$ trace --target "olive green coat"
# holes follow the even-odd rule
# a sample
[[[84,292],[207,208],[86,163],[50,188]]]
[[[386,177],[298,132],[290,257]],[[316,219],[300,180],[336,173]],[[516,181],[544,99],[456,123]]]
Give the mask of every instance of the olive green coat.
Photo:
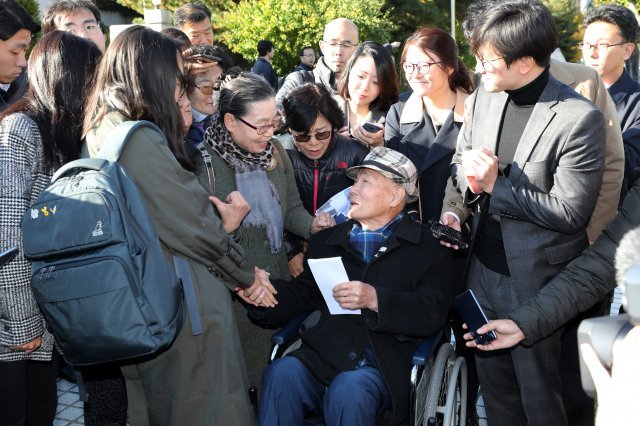
[[[197,336],[192,336],[189,315],[185,314],[185,323],[171,347],[148,360],[122,367],[127,385],[130,425],[248,425],[253,423],[253,416],[247,393],[247,377],[231,303],[230,289],[238,285],[245,287],[253,282],[253,265],[244,259],[241,248],[228,237],[208,198],[208,194],[199,184],[195,175],[183,169],[172,154],[163,135],[147,127],[136,131],[124,150],[119,162],[135,181],[145,203],[167,256],[177,255],[186,258],[189,264],[204,332]],[[118,113],[111,113],[104,118],[99,127],[87,134],[87,143],[90,155],[94,156],[102,144],[108,141],[108,133],[124,119]]]
[[[284,219],[284,229],[305,239],[310,236],[310,229],[313,218],[303,207],[297,187],[291,162],[284,148],[277,141],[271,140],[278,151],[274,156],[278,164],[275,169],[267,172],[268,177],[278,191]],[[290,279],[287,254],[284,245],[278,254],[272,254],[265,227],[246,227],[241,225],[233,234],[233,238],[241,245],[247,258],[255,265],[268,271],[272,279]],[[250,385],[260,388],[262,373],[267,364],[270,347],[270,338],[273,331],[262,329],[250,321],[241,302],[235,301],[234,308],[247,367]],[[204,144],[212,158],[215,181],[214,195],[224,201],[229,193],[236,190],[235,170],[210,147]],[[196,173],[203,187],[209,188],[209,182],[204,164],[201,164]]]

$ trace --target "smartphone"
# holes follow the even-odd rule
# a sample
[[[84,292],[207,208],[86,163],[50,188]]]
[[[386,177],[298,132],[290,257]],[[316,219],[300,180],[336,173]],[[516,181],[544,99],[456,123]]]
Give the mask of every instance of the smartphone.
[[[434,218],[429,221],[430,229],[434,237],[445,242],[456,246],[460,249],[464,250],[468,248],[468,242],[464,238],[461,232],[440,223],[438,218]]]
[[[14,247],[12,248],[7,250],[0,254],[0,267],[1,267],[12,260],[18,253],[18,247]]]
[[[368,132],[372,133],[376,133],[382,130],[382,128],[370,122],[365,122],[362,124],[362,128],[363,128]]]
[[[497,338],[495,332],[491,331],[485,334],[477,335],[477,330],[482,326],[488,323],[488,320],[485,314],[475,296],[472,290],[469,289],[456,297],[455,303],[458,310],[469,330],[472,334],[476,343],[484,345],[489,343]]]

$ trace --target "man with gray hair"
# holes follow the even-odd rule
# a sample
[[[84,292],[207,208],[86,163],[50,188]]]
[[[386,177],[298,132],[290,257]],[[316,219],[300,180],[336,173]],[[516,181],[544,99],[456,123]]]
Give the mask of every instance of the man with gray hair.
[[[325,27],[323,37],[319,44],[323,56],[319,58],[313,71],[297,71],[288,75],[276,96],[277,107],[282,108],[282,100],[296,87],[309,82],[315,82],[324,85],[327,89],[338,100],[342,100],[336,89],[336,83],[359,42],[359,29],[351,20],[344,18],[337,18],[328,23]]]
[[[350,194],[349,221],[317,233],[310,239],[303,272],[290,282],[275,281],[278,303],[275,307],[249,312],[258,323],[281,326],[303,312],[311,312],[302,327],[300,348],[270,364],[264,372],[258,419],[258,425],[301,425],[310,412],[323,417],[326,424],[372,425],[377,423],[399,424],[408,417],[411,358],[417,347],[415,339],[436,333],[443,327],[452,299],[452,291],[449,286],[451,271],[451,256],[432,235],[428,227],[412,219],[403,212],[405,204],[417,198],[417,171],[412,162],[401,153],[387,148],[374,148],[359,166],[349,168],[346,173],[355,181]],[[309,261],[324,258],[341,258],[349,281],[334,284],[329,302],[336,303],[343,309],[340,315],[331,314],[309,267]]]

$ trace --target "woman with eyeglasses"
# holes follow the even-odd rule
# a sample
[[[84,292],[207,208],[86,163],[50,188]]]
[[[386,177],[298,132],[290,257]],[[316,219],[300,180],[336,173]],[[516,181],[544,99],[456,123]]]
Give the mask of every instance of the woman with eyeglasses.
[[[357,47],[346,67],[338,84],[338,91],[345,101],[343,107],[346,117],[343,132],[349,136],[370,147],[382,146],[384,142],[384,124],[389,107],[398,101],[399,95],[398,77],[393,59],[388,50],[378,43],[371,41],[366,41]]]
[[[387,147],[400,151],[413,161],[419,173],[419,199],[416,208],[419,219],[424,223],[432,218],[440,216],[446,184],[450,176],[450,163],[455,150],[458,133],[463,121],[464,102],[473,90],[473,86],[470,73],[458,56],[458,48],[454,39],[446,32],[440,29],[427,27],[418,30],[406,40],[401,57],[401,65],[412,92],[402,95],[399,102],[392,106],[387,116],[384,136]]]
[[[230,201],[229,194],[236,190],[244,197],[250,209],[246,216],[238,217],[235,226],[226,229],[244,249],[245,256],[254,264],[266,270],[274,279],[287,279],[291,277],[288,266],[287,252],[283,243],[283,235],[285,230],[305,239],[317,231],[333,224],[327,214],[315,218],[304,209],[296,184],[292,166],[285,150],[272,136],[280,124],[281,118],[276,109],[275,94],[268,82],[261,76],[248,72],[244,72],[224,84],[220,93],[219,112],[205,133],[204,146],[210,155],[215,176],[214,203],[220,209],[225,208],[225,203]],[[251,384],[259,387],[268,356],[272,332],[260,329],[249,321],[240,300],[234,305]],[[201,184],[206,187],[209,183],[208,177],[202,169],[199,173]]]
[[[187,93],[192,109],[193,120],[185,139],[191,147],[197,149],[204,136],[204,132],[211,123],[212,116],[217,112],[217,98],[220,85],[226,71],[233,66],[232,61],[219,46],[195,45],[181,52],[187,66],[186,73],[190,83],[187,87]]]
[[[226,231],[234,225],[237,216],[246,214],[247,206],[240,206],[240,213],[234,210],[237,205],[235,198],[216,211],[194,173],[184,150],[182,122],[177,102],[184,89],[183,66],[178,45],[158,32],[141,26],[133,26],[123,31],[110,45],[98,69],[94,90],[89,98],[84,128],[90,155],[94,155],[110,140],[109,136],[116,126],[126,120],[149,120],[160,129],[141,128],[134,132],[118,161],[135,183],[144,203],[168,258],[176,256],[186,259],[195,296],[195,304],[187,298],[183,324],[176,338],[169,348],[121,367],[126,382],[129,411],[128,423],[132,425],[254,425],[244,364],[232,307],[231,292],[240,287],[265,295],[259,279],[261,275],[243,255],[243,251]],[[200,318],[202,333],[193,330],[191,319]]]
[[[298,87],[284,98],[283,105],[287,126],[294,139],[286,148],[292,163],[297,185],[303,205],[308,212],[312,214],[334,195],[352,185],[353,181],[346,176],[345,169],[360,164],[369,151],[363,145],[354,143],[347,137],[338,132],[344,121],[344,114],[324,85],[313,83]],[[302,272],[303,248],[302,240],[287,236],[290,272],[295,276]]]

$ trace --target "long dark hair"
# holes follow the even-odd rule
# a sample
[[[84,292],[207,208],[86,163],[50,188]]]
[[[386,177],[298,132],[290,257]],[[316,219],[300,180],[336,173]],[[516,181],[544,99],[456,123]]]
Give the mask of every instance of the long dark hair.
[[[35,121],[39,129],[43,145],[45,170],[53,170],[68,162],[77,158],[80,152],[84,114],[84,102],[89,85],[93,82],[94,73],[101,56],[101,52],[94,43],[64,31],[53,31],[42,37],[31,53],[28,64],[29,89],[25,97],[8,108],[0,114],[0,120],[12,113],[23,112]]]
[[[406,41],[403,50],[400,62],[405,63],[407,51],[409,46],[415,45],[427,54],[431,53],[437,55],[441,61],[437,66],[446,72],[447,67],[455,70],[449,76],[448,80],[451,90],[461,89],[470,94],[475,89],[471,78],[471,74],[458,55],[458,48],[456,42],[446,31],[437,28],[425,27],[415,31]]]
[[[125,30],[111,42],[98,69],[95,87],[88,101],[84,129],[85,136],[91,129],[98,127],[105,115],[115,110],[129,120],[148,120],[160,127],[168,141],[171,150],[178,161],[187,169],[192,169],[184,150],[182,118],[174,94],[177,81],[184,86],[185,79],[177,61],[181,53],[178,44],[170,38],[160,33],[142,26],[136,25]]]
[[[388,50],[378,43],[371,41],[367,41],[358,46],[352,55],[338,83],[338,93],[345,99],[350,99],[348,85],[351,71],[356,61],[362,57],[371,57],[374,61],[376,69],[379,89],[379,95],[369,106],[369,110],[387,111],[392,105],[398,101],[399,95],[399,88],[398,77],[393,59]]]

